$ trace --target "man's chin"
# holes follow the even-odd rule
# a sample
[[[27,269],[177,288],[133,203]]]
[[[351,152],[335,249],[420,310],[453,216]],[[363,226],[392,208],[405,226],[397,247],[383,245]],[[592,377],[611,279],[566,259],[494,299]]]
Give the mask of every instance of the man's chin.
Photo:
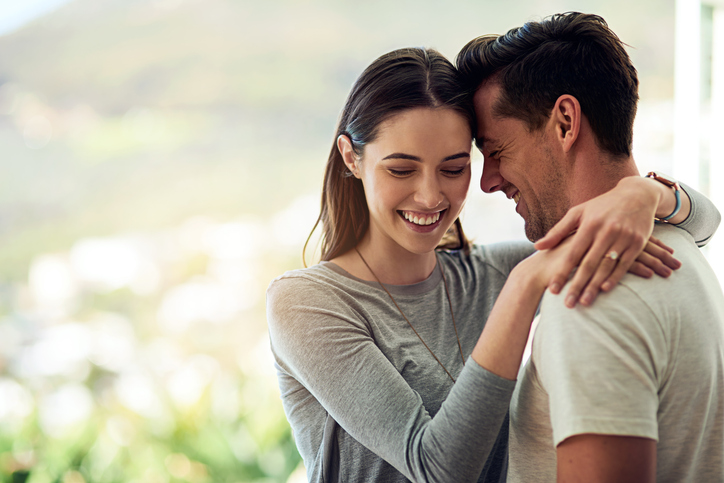
[[[526,219],[525,226],[525,232],[526,236],[530,241],[534,243],[540,239],[544,237],[548,230],[539,223],[531,222]]]

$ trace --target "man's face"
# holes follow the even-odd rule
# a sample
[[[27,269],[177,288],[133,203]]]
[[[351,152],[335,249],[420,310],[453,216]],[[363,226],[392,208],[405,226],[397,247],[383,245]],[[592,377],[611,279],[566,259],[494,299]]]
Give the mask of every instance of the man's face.
[[[497,82],[488,82],[479,88],[474,97],[474,104],[478,126],[477,143],[484,157],[484,167],[481,182],[481,189],[488,193],[500,191],[517,203],[516,210],[524,219],[526,236],[532,241],[538,240],[564,216],[570,205],[568,199],[562,159],[555,143],[555,127],[551,121],[538,131],[530,132],[523,121],[509,117],[501,118],[493,115],[493,107],[502,90]]]

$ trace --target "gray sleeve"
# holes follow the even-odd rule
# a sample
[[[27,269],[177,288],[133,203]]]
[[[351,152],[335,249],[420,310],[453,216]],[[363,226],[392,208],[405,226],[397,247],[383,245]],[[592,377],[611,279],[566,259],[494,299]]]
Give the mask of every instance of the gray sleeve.
[[[335,292],[318,287],[316,281],[301,279],[279,279],[272,284],[267,293],[267,311],[272,348],[279,366],[302,384],[347,433],[396,468],[414,482],[472,482],[477,480],[504,420],[515,383],[490,373],[469,359],[437,414],[432,419],[424,407],[420,395],[411,389],[402,376],[378,348],[363,318],[354,312],[342,291]]]
[[[702,247],[707,244],[717,230],[721,219],[721,215],[717,208],[707,197],[683,183],[679,183],[691,200],[691,210],[689,216],[682,222],[675,226],[685,230],[693,237],[697,246]]]
[[[510,241],[502,242],[486,245],[473,245],[473,256],[479,256],[488,264],[492,266],[507,278],[515,266],[520,262],[531,255],[536,251],[531,242],[522,240],[520,241]]]

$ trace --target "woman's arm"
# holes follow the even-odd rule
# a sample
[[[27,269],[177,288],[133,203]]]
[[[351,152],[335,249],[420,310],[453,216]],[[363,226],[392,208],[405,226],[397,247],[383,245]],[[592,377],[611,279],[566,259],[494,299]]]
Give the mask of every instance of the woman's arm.
[[[569,252],[573,247],[573,239],[567,239],[554,248],[535,253],[522,261],[514,267],[496,301],[478,342],[472,353],[473,359],[484,368],[507,379],[516,379],[530,330],[530,326],[549,281],[549,273],[565,269],[569,259]]]
[[[517,375],[534,316],[546,287],[545,273],[530,266],[532,260],[537,259],[542,262],[544,258],[541,254],[535,254],[519,263],[511,272],[492,309],[479,340],[472,353],[472,358],[482,367],[506,379],[515,380]]]

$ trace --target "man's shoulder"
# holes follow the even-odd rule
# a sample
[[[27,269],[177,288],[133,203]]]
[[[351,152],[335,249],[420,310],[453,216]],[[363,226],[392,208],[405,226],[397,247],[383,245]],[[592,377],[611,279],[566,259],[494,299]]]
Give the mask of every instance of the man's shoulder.
[[[724,306],[724,298],[717,277],[689,234],[673,226],[656,226],[653,235],[675,250],[674,255],[682,262],[682,266],[666,278],[655,275],[648,279],[627,273],[615,288],[607,293],[600,293],[590,308],[578,305],[573,310],[565,307],[566,286],[557,296],[546,291],[541,304],[541,325],[544,330],[584,330],[579,327],[581,320],[601,326],[613,325],[619,327],[628,323],[642,325],[645,318],[647,327],[675,324],[703,313],[719,317]]]
[[[612,309],[617,309],[621,307],[634,307],[641,304],[649,290],[641,290],[642,288],[647,289],[646,284],[640,284],[638,280],[634,280],[635,275],[626,274],[614,289],[609,292],[600,292],[591,306],[584,306],[579,303],[572,309],[565,306],[565,300],[567,295],[568,285],[564,286],[560,292],[556,294],[546,291],[542,299],[540,310],[541,319],[545,319],[553,317],[570,319],[591,318],[593,314],[610,314]],[[658,280],[654,277],[648,279],[638,278],[652,286],[654,295],[664,279]]]
[[[692,236],[686,231],[675,226],[663,223],[655,225],[652,235],[674,249],[676,256],[703,256],[700,249],[696,244]]]
[[[663,304],[672,303],[682,303],[681,297],[689,292],[693,295],[703,287],[709,287],[715,289],[706,293],[702,293],[701,296],[717,297],[721,295],[718,279],[702,252],[688,232],[670,225],[657,225],[654,230],[653,235],[674,250],[674,255],[681,263],[681,267],[673,272],[671,276],[666,278],[655,275],[651,278],[647,279],[628,273],[622,279],[619,284],[627,288],[645,299],[653,299]]]

